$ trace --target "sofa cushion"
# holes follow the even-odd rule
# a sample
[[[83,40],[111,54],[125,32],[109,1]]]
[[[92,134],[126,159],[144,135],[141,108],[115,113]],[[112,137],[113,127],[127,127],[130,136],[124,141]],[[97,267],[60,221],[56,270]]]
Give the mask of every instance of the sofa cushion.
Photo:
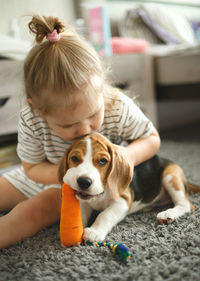
[[[136,14],[141,20],[141,24],[145,25],[150,30],[148,31],[155,35],[155,39],[157,36],[162,42],[166,44],[195,43],[195,35],[192,27],[188,19],[183,15],[177,12],[172,9],[167,8],[167,7],[156,4],[140,4],[138,8],[128,12],[125,18],[125,22],[127,23],[127,16],[129,20],[129,27],[127,24],[130,33],[133,32],[133,37],[135,37],[137,26],[135,24]],[[126,33],[121,36],[127,36],[127,32],[124,27],[122,33]],[[133,30],[130,30],[130,22],[132,19],[132,26]],[[149,38],[144,38],[147,40]],[[155,44],[157,43],[155,40]]]

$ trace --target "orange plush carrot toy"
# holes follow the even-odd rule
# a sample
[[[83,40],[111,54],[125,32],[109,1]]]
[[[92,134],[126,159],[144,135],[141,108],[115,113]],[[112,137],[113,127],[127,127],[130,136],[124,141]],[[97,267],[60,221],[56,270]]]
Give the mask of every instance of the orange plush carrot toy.
[[[69,186],[65,182],[62,187],[62,202],[61,206],[60,229],[60,237],[61,241],[64,245],[68,247],[72,246],[76,246],[77,244],[82,242],[83,230],[81,215],[81,211],[79,201],[76,199],[74,190]],[[84,245],[103,247],[107,247],[115,253],[119,255],[121,259],[125,262],[130,258],[131,254],[127,248],[123,244],[117,243],[113,243],[95,242],[93,243],[85,241]]]
[[[74,190],[71,187],[64,183],[62,187],[62,203],[61,208],[60,229],[60,237],[61,241],[64,245],[68,247],[71,246],[76,246],[77,244],[82,242],[83,228],[81,217],[81,213],[79,201],[76,199]]]

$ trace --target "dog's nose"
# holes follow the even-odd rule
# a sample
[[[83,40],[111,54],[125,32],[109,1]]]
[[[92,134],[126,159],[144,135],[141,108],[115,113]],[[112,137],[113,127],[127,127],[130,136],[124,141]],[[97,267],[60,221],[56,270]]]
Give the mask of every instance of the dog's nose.
[[[79,177],[77,180],[78,186],[79,186],[81,190],[87,190],[90,186],[92,184],[92,180],[90,178],[86,177]]]

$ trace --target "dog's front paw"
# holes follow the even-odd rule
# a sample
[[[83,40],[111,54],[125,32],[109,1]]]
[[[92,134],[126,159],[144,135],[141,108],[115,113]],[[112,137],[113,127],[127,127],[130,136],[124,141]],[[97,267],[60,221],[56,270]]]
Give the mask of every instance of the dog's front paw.
[[[86,241],[93,242],[98,241],[96,242],[100,242],[104,240],[106,236],[106,234],[102,232],[96,230],[91,227],[86,228],[84,229],[83,238]]]
[[[173,222],[175,220],[175,216],[174,211],[173,209],[168,209],[168,210],[158,213],[157,218],[157,222],[161,224],[165,224]]]

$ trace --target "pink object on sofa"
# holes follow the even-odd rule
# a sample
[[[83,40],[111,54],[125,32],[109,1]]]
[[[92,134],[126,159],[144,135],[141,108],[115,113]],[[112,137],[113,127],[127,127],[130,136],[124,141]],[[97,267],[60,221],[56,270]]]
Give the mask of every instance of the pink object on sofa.
[[[149,44],[146,40],[142,39],[138,39],[122,37],[112,37],[111,40],[111,42],[113,53],[117,54],[124,53],[145,53],[149,46]]]

